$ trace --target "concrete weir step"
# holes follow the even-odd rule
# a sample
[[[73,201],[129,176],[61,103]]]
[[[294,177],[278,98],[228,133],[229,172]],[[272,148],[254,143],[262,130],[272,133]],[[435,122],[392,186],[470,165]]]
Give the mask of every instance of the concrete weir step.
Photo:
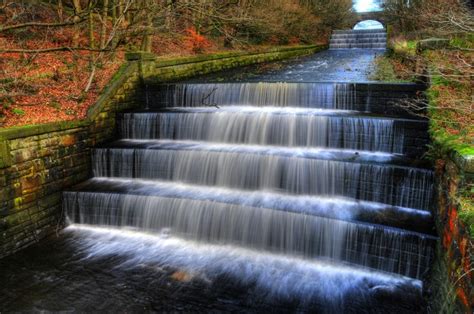
[[[330,41],[330,49],[350,49],[354,48],[365,49],[386,49],[386,39],[387,37],[385,29],[379,29],[375,30],[338,30],[334,31]]]
[[[367,30],[336,30],[332,32],[335,34],[347,34],[356,33],[362,34],[381,33],[386,33],[386,30],[384,29],[369,29]]]
[[[386,38],[384,37],[382,38],[365,38],[361,39],[355,38],[335,38],[331,39],[331,44],[346,44],[344,43],[354,44],[358,43],[360,44],[371,43],[376,42],[384,44],[386,43]]]
[[[349,49],[353,48],[366,49],[386,49],[386,44],[384,43],[370,43],[366,44],[354,43],[351,43],[347,44],[330,44],[330,49]]]

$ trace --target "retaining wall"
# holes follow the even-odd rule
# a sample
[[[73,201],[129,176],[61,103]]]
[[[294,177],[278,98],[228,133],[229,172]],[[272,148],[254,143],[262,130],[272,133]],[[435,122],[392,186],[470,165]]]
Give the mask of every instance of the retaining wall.
[[[438,203],[439,209],[437,217],[440,239],[439,262],[443,267],[435,274],[433,279],[434,290],[443,289],[437,292],[438,298],[434,303],[440,308],[435,309],[439,312],[453,311],[463,313],[474,313],[474,275],[473,271],[474,255],[474,223],[472,201],[474,170],[474,156],[463,155],[452,150],[448,157],[438,160],[436,167],[438,182]],[[454,303],[451,308],[448,308],[449,303]],[[440,304],[436,304],[440,300]]]
[[[161,59],[147,53],[132,53],[127,55],[128,62],[120,69],[94,106],[90,108],[87,119],[82,121],[62,122],[47,124],[0,129],[0,258],[9,255],[38,241],[62,228],[64,220],[62,214],[62,191],[92,176],[90,151],[94,146],[113,139],[116,131],[116,113],[140,105],[140,90],[144,83],[172,81],[240,66],[272,61],[310,54],[326,48],[325,46],[300,46],[274,49],[256,52],[225,53],[185,58]]]

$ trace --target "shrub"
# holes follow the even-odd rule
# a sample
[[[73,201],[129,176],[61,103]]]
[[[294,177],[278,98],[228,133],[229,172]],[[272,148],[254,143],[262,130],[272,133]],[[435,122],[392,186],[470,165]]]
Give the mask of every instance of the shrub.
[[[196,29],[192,28],[188,28],[186,31],[187,34],[184,39],[185,45],[185,46],[191,50],[195,53],[201,53],[203,52],[210,47],[211,47],[211,42],[205,37],[197,32]]]

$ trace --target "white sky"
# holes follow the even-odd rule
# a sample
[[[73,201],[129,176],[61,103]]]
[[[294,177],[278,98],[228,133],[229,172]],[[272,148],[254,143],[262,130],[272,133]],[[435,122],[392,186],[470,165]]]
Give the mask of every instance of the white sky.
[[[367,12],[371,11],[380,10],[380,0],[354,0],[354,9],[358,12]]]
[[[358,23],[354,28],[355,29],[380,29],[384,28],[382,24],[379,22],[371,20],[366,20],[368,21],[363,21]]]

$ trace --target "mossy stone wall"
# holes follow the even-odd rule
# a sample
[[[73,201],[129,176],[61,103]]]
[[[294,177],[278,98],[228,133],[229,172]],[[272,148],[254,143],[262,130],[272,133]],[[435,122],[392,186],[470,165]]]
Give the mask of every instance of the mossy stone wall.
[[[91,174],[90,152],[92,147],[113,137],[115,125],[115,112],[127,109],[136,104],[134,100],[134,90],[139,83],[138,64],[131,62],[121,68],[117,77],[109,85],[100,101],[92,108],[88,119],[81,121],[73,121],[0,129],[0,258],[15,252],[36,242],[60,229],[63,225],[61,196],[63,190],[89,178]]]
[[[324,46],[299,46],[274,49],[256,52],[233,52],[184,58],[168,59],[161,59],[147,53],[132,53],[127,56],[128,62],[121,67],[104,91],[95,105],[89,109],[87,120],[65,122],[0,129],[0,258],[9,255],[36,242],[60,229],[64,224],[62,209],[62,191],[92,176],[90,151],[94,146],[114,139],[116,130],[116,113],[140,105],[139,91],[144,83],[173,81],[184,78],[245,65],[272,61],[309,54],[326,48]]]
[[[441,249],[438,256],[446,266],[446,274],[436,274],[436,276],[442,277],[449,282],[443,284],[450,286],[447,293],[453,295],[443,295],[445,300],[435,300],[434,304],[444,304],[448,302],[455,302],[454,306],[462,313],[474,313],[474,275],[473,271],[474,259],[474,221],[469,217],[474,216],[474,208],[467,208],[471,206],[468,193],[472,193],[472,187],[474,175],[474,158],[463,155],[455,151],[451,151],[450,155],[437,161],[436,170],[438,181],[438,209],[437,218]],[[441,278],[433,278],[434,282],[439,282]]]

